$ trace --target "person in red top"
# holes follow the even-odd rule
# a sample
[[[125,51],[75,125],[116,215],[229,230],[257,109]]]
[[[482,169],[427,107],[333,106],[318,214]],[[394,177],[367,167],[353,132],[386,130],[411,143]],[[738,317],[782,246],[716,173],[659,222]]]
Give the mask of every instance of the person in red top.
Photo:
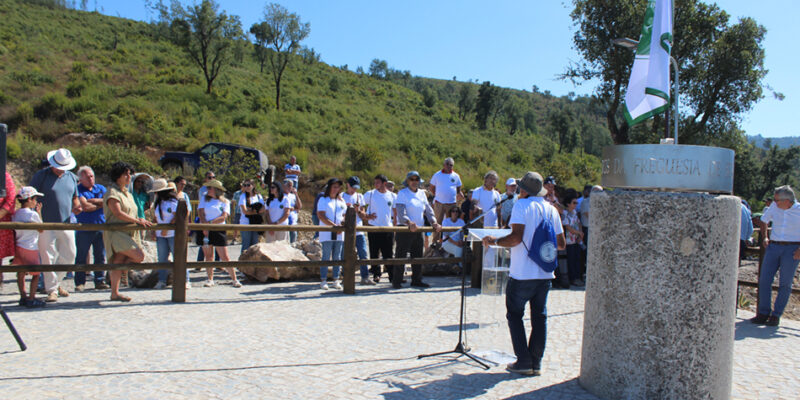
[[[6,196],[0,199],[0,222],[10,222],[15,209],[15,197],[17,193],[13,180],[10,174],[6,171],[5,176],[5,184]],[[0,259],[8,257],[14,256],[15,252],[15,247],[14,234],[12,230],[0,230]]]

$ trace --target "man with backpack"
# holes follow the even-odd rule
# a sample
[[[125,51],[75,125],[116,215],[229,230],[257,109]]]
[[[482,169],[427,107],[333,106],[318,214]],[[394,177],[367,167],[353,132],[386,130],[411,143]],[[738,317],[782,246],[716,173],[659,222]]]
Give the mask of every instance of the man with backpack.
[[[508,371],[525,375],[541,376],[541,363],[546,343],[546,307],[547,297],[557,264],[557,251],[565,249],[566,243],[558,210],[543,198],[548,192],[543,187],[543,180],[541,175],[535,172],[529,172],[517,183],[520,190],[518,199],[513,208],[509,223],[513,232],[501,238],[486,236],[483,240],[484,247],[490,245],[512,247],[511,256],[510,276],[506,291],[507,316],[510,334],[517,361],[507,366]],[[526,304],[530,302],[532,330],[529,341],[526,336],[523,319]]]

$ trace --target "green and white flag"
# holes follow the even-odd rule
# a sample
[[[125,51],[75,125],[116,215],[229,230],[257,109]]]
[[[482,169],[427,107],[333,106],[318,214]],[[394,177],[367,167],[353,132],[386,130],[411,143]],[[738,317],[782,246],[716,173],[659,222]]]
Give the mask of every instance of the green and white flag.
[[[649,0],[632,70],[625,98],[625,116],[628,124],[632,126],[666,110],[669,106],[670,100],[669,90],[670,82],[669,66],[672,43],[672,0]]]

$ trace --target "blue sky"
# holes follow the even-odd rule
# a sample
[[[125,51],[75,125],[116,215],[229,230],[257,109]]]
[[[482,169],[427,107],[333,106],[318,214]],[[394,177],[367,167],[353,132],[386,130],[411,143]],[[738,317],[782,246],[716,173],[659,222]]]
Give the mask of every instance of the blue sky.
[[[531,1],[483,0],[433,1],[408,0],[400,2],[356,0],[286,0],[278,2],[311,24],[311,33],[304,43],[320,53],[324,62],[337,66],[347,64],[352,71],[360,65],[366,69],[373,58],[385,59],[395,69],[410,71],[413,75],[445,79],[490,81],[499,86],[530,90],[534,84],[542,91],[549,90],[555,95],[564,95],[571,91],[580,94],[590,94],[595,86],[591,81],[578,86],[555,78],[570,62],[581,59],[572,48],[573,25],[569,15],[571,2],[548,0]],[[800,37],[800,24],[793,20],[800,4],[793,0],[764,0],[755,5],[752,0],[725,0],[720,6],[735,18],[749,16],[768,29],[765,41],[767,76],[764,82],[787,97],[779,102],[767,91],[764,98],[745,116],[742,125],[749,135],[760,134],[767,137],[800,136],[800,127],[789,118],[800,109],[800,81],[791,74],[800,62],[795,39]],[[141,20],[150,20],[143,1],[97,0],[97,8],[106,14]],[[265,2],[238,0],[218,0],[223,10],[241,17],[245,31],[262,17]]]

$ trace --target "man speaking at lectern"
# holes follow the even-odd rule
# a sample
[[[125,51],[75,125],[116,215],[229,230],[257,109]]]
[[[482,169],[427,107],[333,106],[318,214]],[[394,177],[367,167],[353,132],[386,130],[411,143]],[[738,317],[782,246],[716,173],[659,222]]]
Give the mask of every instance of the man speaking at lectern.
[[[510,276],[506,291],[507,318],[512,343],[517,361],[507,366],[507,370],[520,374],[537,376],[541,374],[541,363],[546,343],[546,302],[557,261],[557,250],[565,249],[566,243],[558,211],[543,198],[548,192],[543,187],[543,177],[535,172],[529,172],[518,182],[519,198],[513,207],[509,223],[513,232],[499,239],[491,236],[484,237],[483,242],[484,246],[512,247],[511,256]],[[532,329],[530,339],[526,337],[523,319],[526,303],[530,303]]]

